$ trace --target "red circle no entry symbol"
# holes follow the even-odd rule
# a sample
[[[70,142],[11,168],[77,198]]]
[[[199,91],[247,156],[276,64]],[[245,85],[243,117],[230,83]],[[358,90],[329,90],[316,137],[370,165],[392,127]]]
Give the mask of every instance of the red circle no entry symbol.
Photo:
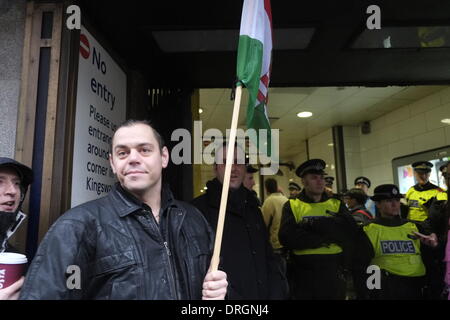
[[[86,59],[89,57],[90,53],[90,46],[89,42],[87,38],[84,34],[80,34],[80,53],[82,57]]]

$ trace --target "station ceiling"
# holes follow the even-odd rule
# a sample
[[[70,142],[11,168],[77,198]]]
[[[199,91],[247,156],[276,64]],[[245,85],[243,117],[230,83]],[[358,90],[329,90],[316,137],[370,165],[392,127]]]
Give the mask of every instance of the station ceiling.
[[[446,26],[450,24],[450,0],[385,0],[381,1],[351,0],[281,1],[272,1],[274,40],[271,87],[370,86],[440,84],[448,84],[450,79],[450,37]],[[123,59],[128,68],[143,71],[151,85],[161,87],[230,88],[235,79],[237,39],[242,5],[241,0],[214,1],[153,1],[131,0],[124,1],[90,0],[79,0],[83,16]],[[368,32],[366,22],[370,14],[366,13],[367,6],[377,4],[381,10],[381,30]],[[370,48],[353,48],[363,31],[369,42],[377,42]],[[406,33],[413,44],[402,45]]]

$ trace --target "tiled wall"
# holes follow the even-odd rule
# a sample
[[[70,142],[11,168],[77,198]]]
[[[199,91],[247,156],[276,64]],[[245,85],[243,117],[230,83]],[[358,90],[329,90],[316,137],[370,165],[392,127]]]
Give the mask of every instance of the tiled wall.
[[[391,162],[394,158],[445,146],[450,145],[450,125],[440,122],[445,118],[450,118],[450,88],[447,88],[411,104],[391,112],[371,122],[371,134],[362,134],[359,127],[344,127],[344,143],[345,147],[348,188],[352,184],[355,177],[359,175],[367,176],[372,182],[372,190],[376,185],[387,183],[393,183],[393,175]]]

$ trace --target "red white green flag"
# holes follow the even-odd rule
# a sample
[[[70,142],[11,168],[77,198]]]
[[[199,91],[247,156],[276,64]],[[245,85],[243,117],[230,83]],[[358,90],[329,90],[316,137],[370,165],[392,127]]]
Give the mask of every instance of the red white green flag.
[[[268,91],[271,67],[272,35],[272,20],[270,0],[244,0],[241,21],[239,42],[238,46],[237,69],[237,76],[238,82],[248,88],[249,100],[246,118],[247,128],[252,128],[256,130],[263,129],[268,129],[267,151],[270,156],[270,125],[267,112]]]

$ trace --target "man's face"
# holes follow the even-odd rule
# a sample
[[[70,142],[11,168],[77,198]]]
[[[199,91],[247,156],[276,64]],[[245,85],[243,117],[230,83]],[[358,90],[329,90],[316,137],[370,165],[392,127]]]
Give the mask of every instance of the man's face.
[[[350,209],[355,208],[358,204],[357,200],[348,196],[344,196],[344,201],[348,208]]]
[[[307,173],[302,179],[303,184],[305,188],[306,192],[311,193],[309,194],[319,195],[323,193],[325,188],[325,184],[324,175],[320,174]]]
[[[162,169],[167,167],[169,159],[168,151],[166,147],[161,151],[152,129],[147,125],[141,124],[138,124],[127,127],[123,127],[117,130],[113,139],[112,153],[110,157],[110,164],[120,183],[123,187],[139,198],[149,191],[161,189],[161,177]]]
[[[415,177],[417,182],[422,185],[426,184],[428,182],[430,175],[431,172],[422,172],[414,171],[414,175]]]
[[[254,178],[254,174],[252,173],[246,173],[245,176],[243,183],[246,188],[250,190],[252,190],[254,185],[256,184]]]
[[[15,212],[20,204],[21,193],[20,186],[20,179],[16,171],[12,169],[8,168],[2,168],[0,171],[0,211],[9,212]]]
[[[365,194],[368,194],[368,186],[366,184],[362,183],[359,183],[355,185],[355,189],[356,188],[363,190]]]
[[[235,148],[234,153],[234,162],[232,165],[230,180],[230,189],[238,189],[243,182],[246,174],[246,168],[245,164],[238,164],[237,157],[237,148]],[[222,159],[222,164],[215,164],[215,173],[218,180],[223,184],[225,172],[227,147],[225,147],[218,150],[218,155],[217,153],[216,159]]]
[[[400,199],[394,199],[389,199],[381,200],[376,202],[376,205],[382,216],[392,217],[393,216],[398,216],[400,213]]]
[[[290,188],[292,189],[289,189],[291,199],[292,198],[296,198],[300,192],[300,191],[294,188]]]

